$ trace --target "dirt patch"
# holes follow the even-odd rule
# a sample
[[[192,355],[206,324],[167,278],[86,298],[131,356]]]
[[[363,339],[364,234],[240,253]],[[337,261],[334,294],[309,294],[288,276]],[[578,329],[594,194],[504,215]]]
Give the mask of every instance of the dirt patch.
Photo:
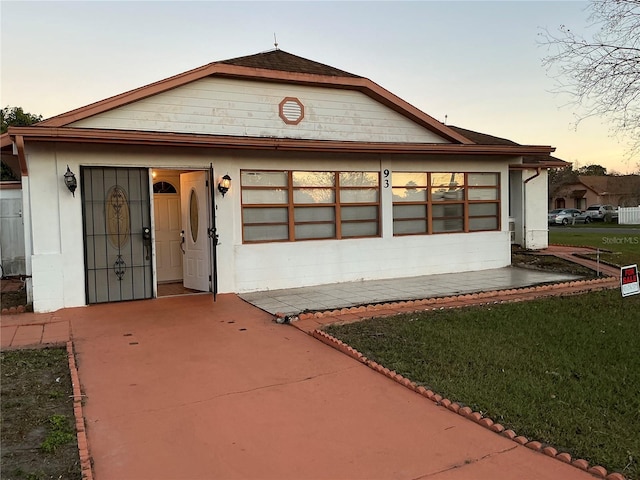
[[[1,291],[0,298],[0,310],[7,310],[14,307],[20,311],[32,311],[32,305],[27,305],[27,295],[24,278],[19,276],[13,276],[0,279],[0,287]],[[7,313],[6,311],[2,313]]]
[[[597,277],[597,273],[591,269],[570,261],[550,255],[542,255],[526,252],[514,252],[512,255],[512,265],[523,268],[528,268],[537,270],[576,275],[586,278],[593,278]]]
[[[27,306],[27,299],[26,290],[23,288],[22,290],[15,292],[5,292],[1,294],[0,299],[0,309],[22,306]]]
[[[57,348],[49,349],[9,351],[0,353],[2,402],[1,419],[2,428],[0,439],[2,445],[1,462],[2,467],[1,478],[9,480],[40,480],[51,479],[78,480],[82,479],[76,436],[71,381],[66,350]]]

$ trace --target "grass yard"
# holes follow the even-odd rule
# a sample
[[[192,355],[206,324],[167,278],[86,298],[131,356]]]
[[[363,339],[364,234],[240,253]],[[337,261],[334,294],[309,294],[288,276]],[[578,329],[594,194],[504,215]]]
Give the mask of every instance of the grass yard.
[[[348,325],[328,327],[327,331],[376,361],[454,401],[467,405],[522,435],[548,444],[633,479],[640,479],[640,295],[622,298],[618,289],[577,296],[542,299],[528,302],[425,312],[369,320]]]
[[[59,348],[7,351],[0,352],[2,403],[0,422],[1,426],[0,441],[2,445],[0,478],[8,480],[50,480],[80,480],[82,476],[80,467],[72,399],[72,387],[66,350]]]
[[[580,228],[562,229],[551,228],[549,232],[549,244],[573,245],[588,246],[610,251],[612,253],[601,252],[600,257],[603,261],[620,266],[632,264],[636,264],[640,265],[640,227],[636,233],[617,233],[615,228],[610,228],[610,231],[606,233],[593,233],[580,231]],[[600,227],[602,225],[598,224],[596,226]]]

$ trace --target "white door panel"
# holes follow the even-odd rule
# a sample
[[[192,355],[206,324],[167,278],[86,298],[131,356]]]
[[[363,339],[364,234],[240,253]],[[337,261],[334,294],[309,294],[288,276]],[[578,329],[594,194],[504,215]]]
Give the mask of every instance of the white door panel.
[[[211,259],[211,253],[210,240],[208,236],[209,217],[208,204],[208,192],[206,184],[207,172],[193,172],[180,175],[182,221],[184,236],[183,285],[187,288],[202,291],[210,291]]]
[[[182,254],[180,247],[181,241],[181,222],[180,199],[179,194],[154,194],[154,201],[155,234],[156,250],[156,265],[158,282],[162,282],[177,281],[181,280],[183,275]]]

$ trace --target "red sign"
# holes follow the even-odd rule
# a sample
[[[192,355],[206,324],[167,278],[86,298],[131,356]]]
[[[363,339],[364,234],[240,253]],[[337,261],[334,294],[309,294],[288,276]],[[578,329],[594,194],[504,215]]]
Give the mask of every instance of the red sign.
[[[632,295],[640,293],[640,284],[638,274],[638,269],[637,265],[629,265],[621,268],[621,291],[623,297]]]

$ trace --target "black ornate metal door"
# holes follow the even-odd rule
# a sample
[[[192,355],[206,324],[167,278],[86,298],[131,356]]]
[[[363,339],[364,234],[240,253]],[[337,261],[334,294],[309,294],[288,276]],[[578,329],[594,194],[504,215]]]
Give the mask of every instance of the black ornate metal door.
[[[150,214],[150,201],[148,169],[142,168],[83,167],[81,171],[85,252],[86,288],[87,300],[88,304],[150,298],[153,296],[151,219]]]

